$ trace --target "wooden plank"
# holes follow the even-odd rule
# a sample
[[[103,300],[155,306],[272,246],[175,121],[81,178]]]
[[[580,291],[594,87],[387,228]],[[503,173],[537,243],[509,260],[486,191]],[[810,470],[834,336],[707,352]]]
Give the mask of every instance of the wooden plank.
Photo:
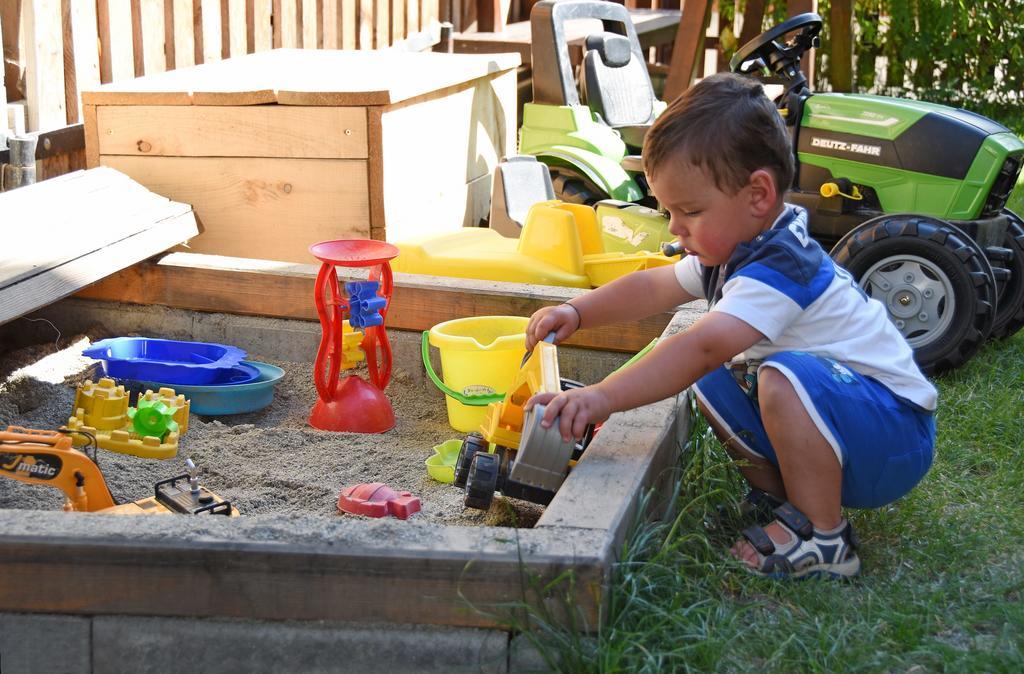
[[[159,73],[167,70],[165,43],[166,33],[164,26],[165,14],[163,0],[141,0],[140,11],[142,42],[141,48],[144,74],[150,75]]]
[[[220,58],[225,59],[230,58],[231,54],[230,17],[230,9],[228,0],[219,0],[219,10],[218,15],[220,32],[218,43],[221,49]]]
[[[476,3],[478,30],[484,32],[499,32],[503,30],[505,25],[505,21],[502,12],[502,4],[501,0],[477,0]]]
[[[194,66],[196,62],[195,57],[196,53],[194,27],[194,17],[193,0],[172,0],[174,38],[175,67],[179,69]]]
[[[275,45],[284,48],[295,48],[300,47],[301,35],[299,32],[297,10],[297,4],[302,0],[280,0],[280,14],[275,14],[275,32],[278,18],[280,16],[280,43]],[[275,8],[277,5],[278,0],[275,0]]]
[[[16,229],[5,240],[5,247],[0,253],[0,324],[68,295],[116,270],[147,258],[189,238],[198,232],[190,207],[150,193],[127,177],[107,169],[99,168],[58,177],[0,195],[0,209],[17,219],[30,219],[34,226]],[[75,236],[82,230],[91,232],[89,237]]]
[[[174,0],[163,0],[164,6],[164,34],[165,62],[167,70],[172,70],[176,68],[175,22],[174,9]]]
[[[283,0],[272,0],[272,17],[273,35],[272,44],[274,49],[281,48],[283,40],[282,27]]]
[[[391,29],[390,40],[389,44],[393,44],[404,39],[407,36],[405,10],[406,0],[390,0]]]
[[[792,17],[800,14],[812,12],[817,13],[817,0],[788,0],[787,5],[787,16]],[[801,68],[808,82],[809,87],[814,90],[814,79],[815,71],[814,66],[815,56],[815,50],[813,49],[807,51],[801,60]]]
[[[407,33],[413,33],[427,28],[427,25],[421,24],[420,15],[420,5],[419,0],[406,0],[405,4],[406,10],[406,15]]]
[[[201,29],[203,45],[203,63],[210,63],[219,61],[223,59],[223,53],[221,44],[221,0],[196,0],[198,5],[202,8],[200,25],[197,25],[197,30]]]
[[[273,0],[253,0],[254,11],[253,20],[253,52],[260,52],[269,50],[274,47],[274,29],[272,24]]]
[[[26,0],[22,5],[22,27],[25,37],[23,53],[25,60],[25,76],[28,131],[44,131],[62,127],[67,124],[66,93],[64,83],[63,19],[60,3],[49,0]]]
[[[384,221],[388,241],[402,241],[423,232],[424,217],[430,217],[433,223],[445,223],[449,230],[443,230],[436,224],[431,225],[430,232],[455,231],[461,226],[477,226],[481,202],[488,203],[489,180],[470,186],[479,178],[489,178],[501,158],[515,152],[515,108],[507,103],[515,100],[517,73],[509,71],[497,77],[475,80],[460,88],[451,88],[417,100],[416,104],[389,107],[382,115]],[[412,142],[423,157],[430,157],[432,181],[426,182],[418,179],[417,174],[423,168],[404,160]],[[458,129],[476,129],[473,134],[459,133]],[[432,133],[423,134],[425,128],[432,129]]]
[[[255,31],[256,15],[255,0],[244,0],[245,4],[244,13],[244,23],[246,30],[246,53],[253,53],[255,50]]]
[[[853,53],[852,28],[853,20],[853,0],[832,0],[830,12],[830,81],[834,92],[853,92],[853,75],[852,71]],[[809,55],[805,58],[814,58]]]
[[[385,222],[384,179],[383,161],[382,118],[383,111],[380,106],[367,107],[367,127],[369,155],[367,164],[368,176],[369,237],[378,240],[386,240]]]
[[[237,107],[201,106],[104,106],[99,109],[97,119],[101,155],[160,156],[203,156],[327,158],[367,158],[366,110],[360,107],[311,107],[270,105]]]
[[[52,269],[0,290],[0,324],[11,320],[68,296],[116,271],[120,266],[142,261],[199,233],[194,214],[189,211],[179,215],[168,215],[155,222],[155,226]],[[146,214],[140,214],[135,217],[135,223],[143,222]]]
[[[761,28],[763,21],[765,6],[764,0],[748,0],[742,16],[742,26],[738,43],[741,47],[749,42],[762,32]]]
[[[704,47],[704,40],[711,13],[712,0],[682,0],[682,13],[673,49],[672,57],[665,85],[664,96],[665,100],[672,100],[688,88],[695,77],[697,65],[700,61]]]
[[[514,54],[475,55],[431,53],[413,53],[396,51],[282,50],[258,53],[189,69],[180,69],[128,82],[105,85],[85,96],[89,104],[246,105],[275,102],[291,105],[375,105],[407,101],[479,78],[487,78],[517,68],[520,59]]]
[[[606,532],[559,528],[546,531],[501,529],[492,527],[431,527],[425,530],[429,544],[396,545],[392,535],[388,547],[371,542],[372,535],[354,535],[350,526],[344,544],[295,540],[285,543],[238,539],[215,522],[202,525],[218,532],[208,541],[166,531],[159,537],[150,535],[153,527],[180,526],[175,522],[157,522],[124,536],[119,532],[138,528],[137,520],[174,518],[127,518],[116,518],[116,531],[104,537],[11,535],[7,525],[0,539],[0,610],[51,613],[221,617],[250,619],[347,621],[355,613],[365,621],[495,628],[502,616],[491,613],[493,607],[509,606],[525,599],[539,601],[523,583],[526,575],[539,587],[571,572],[574,618],[588,625],[599,624],[599,605],[612,561]],[[38,589],[29,589],[42,573],[49,580]]]
[[[106,280],[78,293],[77,297],[109,301],[170,306],[184,309],[310,320],[317,320],[315,306],[311,300],[318,266],[314,264],[282,265],[278,262],[173,252],[156,262],[148,261],[123,269]],[[558,304],[588,291],[582,289],[396,273],[394,293],[388,314],[388,327],[406,330],[425,330],[443,321],[475,315],[529,315],[542,307]],[[666,312],[629,324],[582,329],[567,341],[569,345],[635,353],[661,334],[675,312]],[[701,311],[696,308],[686,310],[695,318]],[[357,270],[346,270],[353,279],[359,276]]]
[[[523,64],[529,64],[532,57],[531,52],[532,33],[529,20],[507,24],[501,32],[458,32],[453,34],[454,50],[459,53],[501,53],[514,52],[520,54]],[[680,14],[679,10],[657,9],[640,9],[629,12],[642,48],[646,48],[671,43],[675,36],[680,23]],[[596,19],[577,19],[566,22],[564,26],[566,39],[569,45],[570,57],[575,65],[581,61],[584,42],[588,35],[601,30],[601,22]]]
[[[358,46],[357,38],[359,34],[358,30],[359,26],[358,4],[358,0],[338,0],[340,4],[339,13],[340,29],[340,49],[356,49]]]
[[[391,44],[389,28],[390,10],[390,0],[374,0],[374,49],[383,49]]]
[[[204,0],[193,0],[191,21],[190,25],[193,36],[194,52],[194,60],[197,65],[205,63],[207,51],[206,46],[206,36],[204,28]],[[211,0],[206,0],[207,4]]]
[[[96,4],[97,8],[97,23],[99,46],[101,83],[107,83],[112,81],[112,53],[110,41],[111,37],[110,32],[110,4],[111,0],[97,0]]]
[[[129,80],[135,77],[135,63],[133,43],[131,0],[99,0],[98,10],[105,5],[107,6],[106,17],[101,12],[98,16],[104,60],[109,59],[109,81],[114,81]],[[101,75],[104,70],[101,64]]]
[[[440,21],[440,0],[422,0],[422,6],[421,19],[422,25],[427,26],[433,21]]]
[[[17,228],[5,238],[5,248],[0,254],[0,288],[5,288],[24,279],[62,264],[84,253],[91,252],[137,232],[137,224],[130,219],[148,209],[163,208],[169,203],[167,199],[153,195],[140,185],[109,169],[95,169],[89,172],[71,174],[45,183],[47,189],[19,190],[6,193],[2,201],[4,209],[16,219],[31,219],[33,227]],[[79,237],[82,216],[107,200],[116,200],[117,204],[110,209],[111,220],[88,237]],[[174,213],[183,213],[184,205],[174,205]]]
[[[334,160],[265,158],[258,161],[231,157],[137,157],[100,155],[101,164],[121,170],[155,192],[192,205],[205,230],[189,244],[192,251],[224,255],[304,262],[309,260],[308,246],[319,241],[340,238],[365,238],[369,236],[367,197],[367,170],[365,160]]]
[[[373,8],[375,0],[358,0],[359,8],[358,49],[363,50],[373,49]]]
[[[320,24],[317,4],[317,0],[299,0],[298,6],[301,10],[301,18],[302,18],[300,30],[301,36],[301,46],[306,49],[313,49],[318,48],[318,33],[322,41],[322,34],[320,31]]]
[[[6,69],[3,63],[4,45],[2,16],[0,16],[0,136],[5,136],[10,135],[7,112],[7,100],[5,79],[6,75]],[[0,142],[3,147],[7,146],[6,139]]]
[[[63,43],[63,54],[66,122],[70,124],[79,122],[79,104],[77,92],[74,56],[75,41],[73,32],[70,0],[61,0]],[[1,91],[0,96],[0,111],[6,116],[6,91]],[[4,134],[5,122],[0,122],[0,136]],[[4,89],[3,78],[3,73],[0,73],[0,89]],[[0,37],[0,58],[2,58],[2,37]],[[6,143],[0,139],[0,148],[6,148]]]
[[[340,13],[339,15],[340,4],[340,0],[324,0],[322,6],[323,15],[322,34],[322,47],[326,49],[336,49],[340,48]]]
[[[97,114],[95,105],[83,104],[83,123],[85,139],[85,156],[86,168],[94,168],[99,166],[99,142],[97,132],[98,126],[96,120]]]
[[[251,0],[248,4],[246,0],[225,0],[227,18],[222,18],[223,26],[227,26],[226,30],[228,34],[224,41],[228,46],[227,51],[228,57],[242,56],[251,52],[248,46],[249,32],[247,28],[247,4],[251,6]]]
[[[135,77],[142,77],[145,73],[142,22],[140,0],[130,0],[130,7],[132,31],[133,58],[134,70]]]

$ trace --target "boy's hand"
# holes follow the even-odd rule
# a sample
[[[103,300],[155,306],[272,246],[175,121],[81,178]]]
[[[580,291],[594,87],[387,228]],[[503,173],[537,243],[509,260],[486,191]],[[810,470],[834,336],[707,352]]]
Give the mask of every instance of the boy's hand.
[[[531,410],[535,404],[547,404],[541,426],[548,429],[559,416],[559,429],[562,439],[567,442],[572,438],[582,438],[588,425],[605,421],[611,414],[610,402],[598,386],[587,386],[582,388],[568,390],[557,394],[551,393],[536,394],[527,401],[525,410]]]
[[[580,315],[574,307],[565,304],[540,308],[530,317],[526,332],[526,351],[530,351],[551,332],[555,332],[555,344],[559,344],[579,329]]]

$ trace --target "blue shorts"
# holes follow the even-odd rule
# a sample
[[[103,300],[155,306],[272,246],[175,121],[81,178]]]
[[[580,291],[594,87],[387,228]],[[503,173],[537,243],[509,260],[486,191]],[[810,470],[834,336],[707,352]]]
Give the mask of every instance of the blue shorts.
[[[876,380],[859,374],[831,359],[795,351],[777,353],[765,359],[758,367],[774,367],[790,381],[816,426],[832,447],[842,467],[842,505],[854,508],[876,508],[892,502],[906,494],[923,478],[932,464],[935,433],[934,416],[892,393]],[[756,399],[747,394],[727,367],[721,367],[699,380],[695,386],[698,398],[719,423],[745,449],[778,465],[776,454],[767,436]]]

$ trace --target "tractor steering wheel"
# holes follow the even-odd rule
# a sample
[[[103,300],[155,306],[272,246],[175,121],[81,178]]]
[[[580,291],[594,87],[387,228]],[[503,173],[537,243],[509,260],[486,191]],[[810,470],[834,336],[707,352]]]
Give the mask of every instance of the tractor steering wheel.
[[[808,50],[821,44],[818,36],[822,28],[822,19],[816,13],[805,13],[793,17],[756,37],[738,50],[730,61],[730,70],[742,74],[756,74],[760,69],[768,68],[773,74],[781,76],[786,79],[793,79],[796,75],[800,58]],[[781,37],[797,31],[801,32],[787,41],[777,42]]]

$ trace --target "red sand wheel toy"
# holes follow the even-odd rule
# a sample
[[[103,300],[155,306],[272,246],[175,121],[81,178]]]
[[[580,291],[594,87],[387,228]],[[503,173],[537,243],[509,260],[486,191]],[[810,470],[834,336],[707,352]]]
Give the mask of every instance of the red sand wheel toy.
[[[392,406],[383,392],[389,382],[392,368],[392,354],[384,324],[393,286],[393,279],[389,261],[400,253],[395,246],[381,241],[361,239],[324,241],[310,247],[310,253],[322,262],[315,285],[315,301],[323,333],[315,362],[314,379],[319,396],[308,421],[313,427],[323,430],[368,433],[383,433],[394,427],[395,420]],[[368,281],[346,281],[343,295],[336,267],[369,267]],[[342,376],[342,372],[365,358],[369,382],[357,375]]]

